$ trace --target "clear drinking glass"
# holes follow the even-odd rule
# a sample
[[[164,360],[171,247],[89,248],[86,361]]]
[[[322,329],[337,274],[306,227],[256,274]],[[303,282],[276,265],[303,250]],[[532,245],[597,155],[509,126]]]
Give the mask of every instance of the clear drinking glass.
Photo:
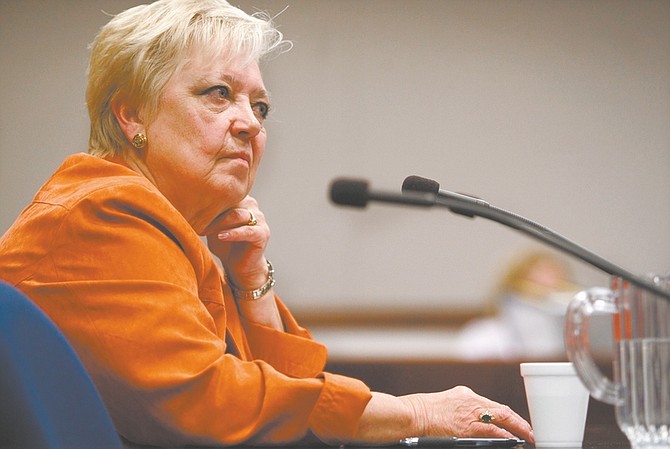
[[[577,294],[567,310],[565,339],[568,357],[574,364],[578,374],[595,399],[615,405],[617,423],[629,440],[633,449],[655,449],[670,448],[670,302],[667,298],[617,277],[612,277],[611,289],[594,288]],[[589,338],[589,319],[596,311],[612,314],[613,331],[615,346],[613,381],[604,376],[594,361],[590,351]],[[663,291],[670,291],[670,276],[656,276],[647,278]]]

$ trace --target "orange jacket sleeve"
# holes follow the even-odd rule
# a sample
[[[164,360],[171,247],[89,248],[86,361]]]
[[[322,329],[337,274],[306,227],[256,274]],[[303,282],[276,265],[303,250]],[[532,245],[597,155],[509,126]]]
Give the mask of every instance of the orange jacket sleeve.
[[[67,159],[0,241],[0,265],[5,279],[21,288],[45,310],[70,339],[94,379],[121,435],[133,443],[163,446],[281,443],[296,441],[311,432],[325,441],[334,442],[351,437],[370,396],[370,390],[358,380],[323,372],[327,350],[297,324],[284,304],[277,298],[286,333],[252,324],[243,329],[232,296],[207,248],[182,217],[152,185],[123,166],[86,155],[75,155]]]

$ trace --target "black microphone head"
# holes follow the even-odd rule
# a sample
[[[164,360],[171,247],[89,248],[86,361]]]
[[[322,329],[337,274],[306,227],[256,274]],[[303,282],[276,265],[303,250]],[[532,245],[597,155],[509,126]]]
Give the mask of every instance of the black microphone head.
[[[411,191],[418,192],[425,192],[429,193],[438,194],[440,187],[439,183],[433,180],[414,175],[412,175],[407,177],[404,181],[402,185],[402,191],[405,192]]]
[[[340,205],[359,207],[361,208],[366,207],[368,200],[368,185],[367,181],[358,179],[344,178],[333,180],[330,187],[330,197],[333,202]]]

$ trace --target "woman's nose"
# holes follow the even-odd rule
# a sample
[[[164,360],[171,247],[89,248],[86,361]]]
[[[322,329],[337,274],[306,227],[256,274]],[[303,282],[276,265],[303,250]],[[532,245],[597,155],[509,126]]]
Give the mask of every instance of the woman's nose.
[[[242,139],[249,139],[255,137],[261,130],[263,126],[259,117],[254,112],[251,106],[248,102],[239,102],[236,107],[235,116],[232,125],[232,131],[235,137]]]

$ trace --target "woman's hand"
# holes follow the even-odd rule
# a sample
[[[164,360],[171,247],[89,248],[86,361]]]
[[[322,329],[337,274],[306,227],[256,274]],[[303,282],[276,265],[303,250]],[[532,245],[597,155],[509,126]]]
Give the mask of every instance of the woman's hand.
[[[498,403],[476,394],[470,388],[459,386],[449,390],[437,393],[408,395],[401,398],[413,409],[417,422],[421,423],[420,436],[445,436],[472,437],[513,438],[518,437],[534,442],[530,424],[523,419],[509,407]],[[490,413],[493,417],[492,422],[482,422],[481,415],[485,412]]]
[[[270,236],[270,230],[258,205],[254,198],[247,196],[244,200],[234,207],[226,211],[214,220],[205,231],[209,248],[221,261],[229,281],[238,289],[251,290],[258,288],[265,283],[268,274],[266,260],[264,255]]]
[[[236,290],[254,290],[266,283],[268,276],[267,262],[264,254],[270,237],[270,230],[264,215],[260,210],[257,201],[248,195],[244,200],[234,207],[226,211],[214,220],[205,231],[209,249],[220,259],[229,282]],[[262,298],[252,301],[238,301],[238,307],[241,315],[248,321],[283,330],[283,326],[274,297],[274,293],[271,288]]]
[[[531,426],[522,418],[508,407],[478,395],[467,387],[459,386],[448,390],[436,393],[418,394],[396,397],[380,393],[373,393],[373,397],[361,418],[355,442],[362,443],[385,443],[396,442],[402,438],[415,436],[432,437],[463,437],[520,438],[534,443]],[[491,423],[483,423],[479,417],[485,412],[489,412],[495,417]]]

